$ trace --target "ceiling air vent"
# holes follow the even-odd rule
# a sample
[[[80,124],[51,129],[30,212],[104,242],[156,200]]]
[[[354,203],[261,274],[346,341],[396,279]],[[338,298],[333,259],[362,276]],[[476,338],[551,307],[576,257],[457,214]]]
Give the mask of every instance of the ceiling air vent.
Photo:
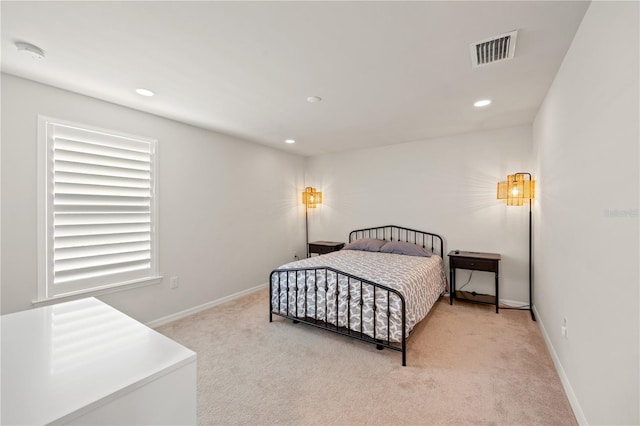
[[[473,68],[484,66],[496,62],[512,59],[514,55],[517,35],[517,30],[479,41],[470,45],[472,64]]]

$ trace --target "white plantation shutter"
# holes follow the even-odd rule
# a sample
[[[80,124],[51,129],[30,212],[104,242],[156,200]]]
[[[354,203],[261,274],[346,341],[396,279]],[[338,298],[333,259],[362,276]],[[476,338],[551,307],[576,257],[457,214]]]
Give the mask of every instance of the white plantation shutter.
[[[156,220],[154,183],[155,179],[155,141],[86,128],[42,118],[45,132],[47,181],[46,200],[46,298],[125,284],[157,277],[155,222]]]

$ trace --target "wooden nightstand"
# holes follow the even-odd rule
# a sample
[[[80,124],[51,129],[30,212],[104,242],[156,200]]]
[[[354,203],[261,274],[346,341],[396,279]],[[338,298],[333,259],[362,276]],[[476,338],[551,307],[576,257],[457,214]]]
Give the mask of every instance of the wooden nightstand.
[[[342,242],[316,241],[308,243],[308,258],[312,252],[320,255],[341,250],[346,244]]]
[[[464,301],[475,303],[495,305],[495,312],[499,313],[499,288],[498,284],[499,278],[499,263],[501,259],[501,255],[492,253],[468,252],[460,251],[456,250],[449,253],[450,279],[450,304],[452,304],[454,299]],[[493,272],[495,275],[495,295],[478,294],[474,292],[456,291],[456,269],[464,269],[478,271]]]

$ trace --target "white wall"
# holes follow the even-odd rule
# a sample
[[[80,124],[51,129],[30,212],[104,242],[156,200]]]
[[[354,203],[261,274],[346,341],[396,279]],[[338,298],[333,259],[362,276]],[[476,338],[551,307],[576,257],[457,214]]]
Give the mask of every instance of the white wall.
[[[160,272],[166,277],[163,283],[101,296],[103,300],[139,320],[147,322],[240,292],[267,282],[269,272],[275,267],[292,260],[293,251],[304,251],[304,211],[298,198],[304,186],[304,158],[73,93],[3,74],[2,78],[1,249],[1,289],[3,314],[31,308],[36,297],[37,261],[36,208],[36,182],[37,114],[44,115],[151,138],[158,139],[159,167]],[[180,288],[169,290],[167,277],[179,276]]]
[[[535,297],[537,311],[578,420],[584,424],[640,424],[639,362],[639,228],[638,224],[639,190],[639,57],[638,2],[592,2],[534,123],[533,138],[538,163],[540,200],[535,213],[539,223],[535,235],[535,279],[538,290]],[[560,331],[563,318],[568,320],[568,337],[564,338]]]
[[[312,157],[307,160],[307,183],[323,191],[323,204],[310,213],[310,240],[347,241],[350,230],[381,225],[396,225],[437,233],[445,238],[445,253],[453,249],[473,251],[496,252],[502,255],[500,287],[501,298],[528,303],[528,208],[507,207],[504,202],[496,199],[496,185],[509,173],[531,171],[531,127],[525,126],[498,130],[478,132],[396,145]],[[475,273],[472,281],[466,289],[475,289],[493,294],[493,275],[488,273]],[[460,270],[458,282],[466,281],[468,272]]]

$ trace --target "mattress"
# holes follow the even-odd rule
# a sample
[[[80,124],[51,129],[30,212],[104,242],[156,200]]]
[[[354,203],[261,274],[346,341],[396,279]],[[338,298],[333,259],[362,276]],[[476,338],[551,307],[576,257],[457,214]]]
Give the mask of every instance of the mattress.
[[[405,299],[406,319],[406,337],[418,322],[424,318],[446,288],[446,276],[441,256],[420,257],[386,253],[349,250],[342,250],[285,264],[279,270],[306,268],[301,271],[280,271],[271,275],[272,296],[271,303],[273,312],[279,312],[288,316],[325,322],[362,333],[372,338],[399,343],[402,339],[401,300],[396,294],[382,290],[355,278],[339,274],[322,268],[333,268],[343,272],[399,291]]]

